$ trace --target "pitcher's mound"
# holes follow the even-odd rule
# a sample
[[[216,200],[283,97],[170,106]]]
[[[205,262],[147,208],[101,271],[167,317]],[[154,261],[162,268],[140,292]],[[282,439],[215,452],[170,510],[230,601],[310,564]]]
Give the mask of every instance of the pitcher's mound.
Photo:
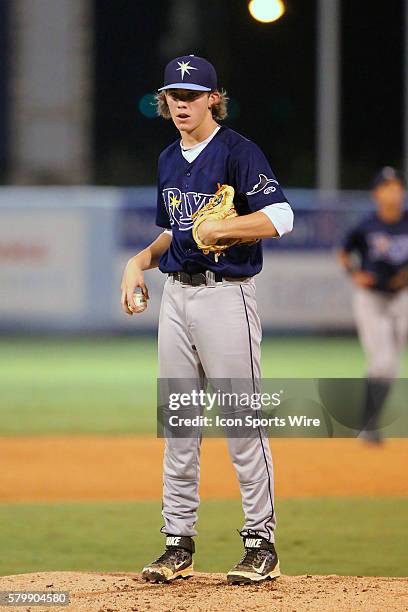
[[[0,606],[0,610],[8,611],[12,609],[33,612],[48,610],[92,612],[158,611],[162,612],[185,611],[244,611],[248,610],[289,611],[352,611],[366,610],[382,612],[388,609],[396,611],[408,610],[408,578],[348,577],[334,575],[324,576],[283,576],[274,581],[245,586],[227,586],[224,574],[213,574],[197,573],[189,580],[178,580],[170,584],[154,584],[144,582],[138,574],[115,573],[49,572],[0,577],[0,591],[45,591],[49,593],[60,591],[69,591],[71,603],[67,606],[32,606],[28,603],[18,608]]]

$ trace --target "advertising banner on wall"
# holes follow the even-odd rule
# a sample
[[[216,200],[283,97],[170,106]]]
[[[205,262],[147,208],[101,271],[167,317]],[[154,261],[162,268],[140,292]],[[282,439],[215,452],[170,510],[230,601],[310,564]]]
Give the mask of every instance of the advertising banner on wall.
[[[112,306],[113,268],[115,236],[115,204],[118,200],[115,190],[52,188],[5,188],[0,191],[0,329],[29,331],[44,330],[109,329],[112,321]]]
[[[125,316],[120,305],[120,283],[124,267],[128,259],[154,240],[162,230],[155,226],[155,210],[156,192],[154,188],[124,189],[80,187],[74,188],[0,188],[0,330],[89,331],[139,333],[156,331],[165,276],[156,269],[144,273],[151,297],[147,311],[140,316]],[[360,193],[357,207],[346,201],[341,206],[320,208],[313,202],[313,191],[291,194],[293,201],[303,203],[295,213],[295,229],[281,240],[264,240],[264,269],[256,278],[258,306],[265,331],[337,331],[353,329],[350,285],[336,262],[335,250],[347,228],[364,213],[364,199]]]
[[[49,318],[58,319],[81,315],[85,307],[86,219],[82,210],[30,210],[2,211],[0,229],[0,282],[2,297],[0,301],[0,317],[22,320],[29,318]]]

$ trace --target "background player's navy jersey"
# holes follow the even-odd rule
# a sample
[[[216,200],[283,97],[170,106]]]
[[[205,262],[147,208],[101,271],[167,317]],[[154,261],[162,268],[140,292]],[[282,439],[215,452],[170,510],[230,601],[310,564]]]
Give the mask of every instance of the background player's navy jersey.
[[[163,272],[174,272],[183,270],[191,273],[207,269],[230,277],[253,276],[262,269],[262,247],[260,241],[251,245],[242,245],[231,247],[216,262],[213,254],[205,255],[199,250],[192,236],[192,225],[191,214],[208,202],[218,189],[217,184],[228,184],[235,188],[234,204],[239,215],[244,215],[261,209],[268,205],[287,201],[263,153],[255,144],[229,128],[221,127],[214,137],[192,163],[187,162],[181,154],[180,139],[174,142],[160,154],[158,170],[158,194],[156,224],[163,228],[171,229],[173,236],[169,249],[160,259],[159,269]]]
[[[357,252],[361,259],[361,269],[373,273],[376,277],[376,283],[373,288],[381,291],[392,292],[389,286],[390,278],[408,263],[408,212],[405,211],[402,218],[396,223],[392,224],[385,223],[375,213],[364,220],[346,236],[342,246],[346,252]]]

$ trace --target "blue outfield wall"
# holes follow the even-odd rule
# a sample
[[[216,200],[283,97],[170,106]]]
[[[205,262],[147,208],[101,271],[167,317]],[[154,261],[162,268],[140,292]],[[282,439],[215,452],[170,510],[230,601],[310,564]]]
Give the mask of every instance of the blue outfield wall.
[[[272,240],[264,241],[264,249],[269,250],[321,250],[332,250],[334,246],[340,243],[345,231],[373,207],[368,192],[362,191],[344,191],[334,195],[330,194],[319,198],[316,191],[311,189],[286,189],[285,193],[295,212],[295,227],[293,232],[280,241]],[[123,248],[137,248],[140,244],[153,239],[157,234],[157,229],[154,224],[154,210],[156,206],[156,191],[153,187],[125,189],[121,191],[119,226],[119,239]]]
[[[152,186],[128,189],[87,187],[0,188],[0,332],[119,332],[138,333],[156,329],[164,276],[157,270],[145,272],[151,296],[148,310],[140,317],[126,317],[120,309],[120,281],[123,268],[128,258],[154,239],[160,230],[155,226],[156,189]],[[295,231],[281,240],[264,240],[264,269],[257,279],[258,304],[265,331],[335,331],[350,330],[353,326],[350,305],[350,289],[348,281],[337,266],[334,251],[345,231],[372,207],[368,192],[343,192],[323,197],[312,190],[287,189],[286,193],[295,213]]]

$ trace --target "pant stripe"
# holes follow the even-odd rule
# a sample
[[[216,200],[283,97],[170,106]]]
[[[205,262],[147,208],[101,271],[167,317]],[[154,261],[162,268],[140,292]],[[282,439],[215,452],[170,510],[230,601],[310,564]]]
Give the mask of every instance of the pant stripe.
[[[274,513],[274,507],[272,494],[271,489],[271,480],[268,465],[266,458],[264,445],[261,433],[260,426],[258,426],[258,432],[268,478],[268,489],[271,506],[271,515],[266,519],[265,523],[265,527],[268,532],[272,535],[272,530],[268,523],[273,521]],[[250,357],[251,367],[251,372],[253,388],[253,392],[255,393],[255,381],[253,361],[252,344],[252,339],[250,325],[245,297],[242,285],[240,285],[240,288],[244,306],[245,313],[247,324],[249,344]]]

